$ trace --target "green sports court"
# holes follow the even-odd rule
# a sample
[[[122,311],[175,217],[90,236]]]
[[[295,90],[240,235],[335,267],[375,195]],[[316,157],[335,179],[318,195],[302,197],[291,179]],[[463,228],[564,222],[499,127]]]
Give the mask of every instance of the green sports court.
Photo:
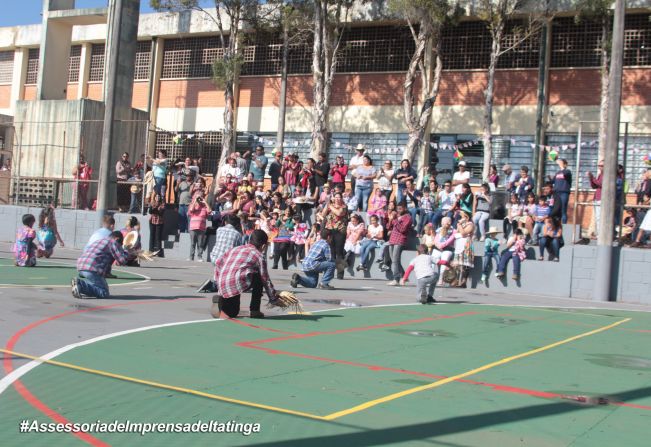
[[[173,445],[285,445],[289,446],[372,445],[460,445],[545,446],[648,445],[648,423],[651,417],[651,315],[646,313],[596,309],[574,309],[456,304],[427,306],[403,304],[332,309],[256,320],[202,320],[140,328],[71,345],[21,376],[0,394],[0,404],[4,414],[0,426],[9,444],[84,445]],[[16,429],[20,420],[43,418],[49,412],[50,419],[80,422],[121,421],[192,423],[201,420],[260,424],[260,432],[246,435],[217,433],[145,434],[92,433],[88,439],[69,434],[19,434]],[[6,353],[17,359],[26,353],[13,352]]]

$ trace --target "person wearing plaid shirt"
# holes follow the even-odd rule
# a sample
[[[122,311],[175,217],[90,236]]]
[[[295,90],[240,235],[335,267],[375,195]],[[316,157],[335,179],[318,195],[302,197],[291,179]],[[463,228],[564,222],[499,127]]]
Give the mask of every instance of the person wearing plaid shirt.
[[[220,258],[215,265],[215,279],[218,291],[217,295],[213,296],[213,304],[211,313],[214,318],[235,318],[240,312],[240,295],[244,292],[251,290],[250,318],[264,318],[264,314],[260,310],[262,293],[264,288],[271,302],[277,300],[277,294],[268,273],[267,264],[264,253],[268,240],[267,234],[261,230],[254,230],[251,235],[249,244],[233,248]]]
[[[330,230],[326,229],[322,229],[320,234],[321,238],[310,249],[302,264],[305,277],[293,273],[290,285],[295,288],[299,285],[308,288],[317,288],[317,283],[319,288],[328,290],[335,289],[328,283],[333,279],[336,265],[333,260],[330,245],[332,234]],[[324,273],[321,283],[318,284],[319,274]]]
[[[228,251],[234,247],[242,245],[242,234],[238,229],[240,226],[240,218],[233,214],[227,214],[224,219],[226,225],[217,229],[215,237],[215,244],[210,254],[213,265]]]
[[[109,288],[105,278],[106,274],[110,272],[111,265],[115,262],[119,265],[123,265],[127,263],[128,259],[128,253],[122,246],[123,237],[121,231],[113,231],[108,238],[96,241],[86,248],[77,262],[77,267],[79,278],[72,278],[72,295],[76,298],[94,297],[101,298],[107,298],[109,295]]]

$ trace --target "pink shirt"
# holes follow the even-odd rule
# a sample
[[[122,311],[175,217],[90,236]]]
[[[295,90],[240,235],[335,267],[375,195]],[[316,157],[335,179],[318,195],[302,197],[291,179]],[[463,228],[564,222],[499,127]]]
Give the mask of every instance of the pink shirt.
[[[206,230],[206,220],[208,216],[208,212],[206,206],[202,206],[199,208],[192,207],[192,209],[188,210],[188,214],[190,218],[190,222],[189,227],[191,231],[195,230],[204,231]]]

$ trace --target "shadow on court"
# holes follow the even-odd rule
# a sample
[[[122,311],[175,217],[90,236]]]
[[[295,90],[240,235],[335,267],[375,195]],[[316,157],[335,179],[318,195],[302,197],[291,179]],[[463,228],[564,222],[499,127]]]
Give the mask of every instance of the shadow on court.
[[[345,446],[373,446],[412,441],[423,441],[428,439],[481,429],[503,424],[515,423],[521,421],[582,411],[592,407],[569,402],[555,402],[547,404],[523,407],[465,416],[455,417],[437,421],[384,429],[368,430],[358,427],[363,431],[352,433],[264,443],[250,444],[248,446],[281,446],[285,447],[326,446],[340,445]],[[651,396],[651,386],[622,392],[615,395],[624,402]]]

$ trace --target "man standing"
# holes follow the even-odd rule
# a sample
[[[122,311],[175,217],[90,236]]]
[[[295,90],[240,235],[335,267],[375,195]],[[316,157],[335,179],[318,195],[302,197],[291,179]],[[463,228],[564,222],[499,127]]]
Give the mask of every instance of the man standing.
[[[132,168],[129,159],[129,153],[124,152],[120,160],[116,164],[116,176],[117,180],[116,191],[119,212],[125,212],[129,205],[129,185],[122,182],[127,182],[131,176]]]
[[[553,179],[553,190],[559,197],[561,201],[560,207],[562,223],[566,224],[568,219],[567,212],[571,188],[572,178],[571,172],[568,168],[568,163],[566,159],[560,158],[555,161],[559,167],[559,171],[555,175]]]
[[[240,309],[240,295],[247,291],[251,291],[250,318],[264,318],[264,314],[260,310],[262,294],[264,288],[271,303],[277,299],[277,293],[269,276],[267,268],[267,264],[264,253],[268,240],[267,234],[261,230],[254,230],[251,235],[249,244],[233,248],[218,260],[215,265],[215,279],[217,286],[218,294],[214,296],[211,314],[214,318],[234,318],[238,316]]]
[[[314,172],[315,176],[314,178],[316,186],[318,189],[318,195],[320,195],[323,190],[323,186],[328,182],[328,177],[330,170],[330,165],[327,160],[325,152],[321,152],[318,156],[318,161],[314,168]]]
[[[452,181],[452,186],[454,186],[454,193],[459,197],[462,193],[462,184],[468,184],[470,179],[470,172],[466,170],[466,162],[462,160],[458,164],[458,171],[454,173]]]
[[[328,283],[333,279],[336,265],[333,260],[330,245],[332,237],[330,230],[326,229],[322,229],[320,233],[321,239],[316,242],[310,249],[306,257],[303,261],[303,270],[305,277],[299,275],[294,273],[290,282],[290,285],[295,288],[299,285],[308,288],[316,288],[318,283],[318,288],[328,290],[335,289]],[[325,273],[320,284],[318,281],[320,272]]]
[[[594,230],[593,234],[595,238],[598,236],[600,227],[601,204],[602,186],[603,174],[604,160],[598,160],[597,175],[593,175],[593,173],[589,171],[585,174],[590,182],[591,187],[595,189],[594,198],[593,214],[592,219],[594,223]]]
[[[215,243],[210,254],[210,260],[214,264],[231,249],[242,245],[242,239],[240,218],[234,214],[228,214],[223,217],[225,225],[217,229],[215,236]],[[207,280],[201,285],[197,291],[199,293],[211,293],[217,291],[214,275],[213,278]]]
[[[258,145],[255,149],[255,153],[252,157],[249,173],[252,173],[256,181],[261,182],[264,180],[265,171],[268,163],[268,160],[264,152],[264,146]]]
[[[330,174],[332,177],[332,181],[333,191],[340,187],[342,193],[345,188],[345,179],[348,172],[348,166],[345,164],[343,156],[337,154],[335,164],[330,170]]]
[[[360,143],[356,148],[356,155],[351,158],[349,162],[349,169],[351,176],[351,187],[352,191],[355,191],[356,181],[356,169],[363,164],[363,157],[365,149],[364,145]]]
[[[408,238],[409,233],[412,229],[412,220],[410,215],[407,211],[405,204],[402,202],[397,205],[396,209],[398,217],[390,222],[387,229],[390,231],[389,246],[393,279],[388,285],[394,286],[398,285],[404,274],[404,270],[401,264],[401,255]]]
[[[279,149],[275,149],[273,153],[275,159],[271,163],[269,169],[269,174],[271,182],[271,190],[274,191],[278,188],[278,179],[281,175],[282,167],[282,151]]]
[[[74,297],[80,299],[87,297],[107,298],[109,295],[109,288],[105,278],[110,271],[111,266],[114,262],[120,265],[126,264],[128,259],[128,253],[123,249],[122,245],[123,237],[121,231],[113,231],[108,238],[101,239],[91,244],[86,248],[77,262],[77,267],[79,278],[73,278],[71,282],[71,292]]]

